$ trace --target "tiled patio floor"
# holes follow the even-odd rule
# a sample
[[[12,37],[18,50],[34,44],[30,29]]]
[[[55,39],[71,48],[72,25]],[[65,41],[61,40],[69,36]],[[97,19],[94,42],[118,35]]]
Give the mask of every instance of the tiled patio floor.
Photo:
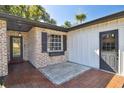
[[[28,62],[24,62],[26,63],[14,64],[9,65],[9,74],[10,75],[6,76],[5,81],[5,87],[34,87],[38,88],[36,87],[47,88],[54,88],[52,87],[56,88],[60,87],[62,88],[66,87],[64,88],[71,88],[69,87],[74,88],[72,87],[77,88],[92,87],[90,88],[99,87],[122,87],[124,83],[124,77],[116,75],[101,71],[95,69],[91,69],[87,71],[82,74],[81,74],[69,81],[64,83],[65,84],[59,85],[55,85],[52,83],[42,74],[29,63]]]

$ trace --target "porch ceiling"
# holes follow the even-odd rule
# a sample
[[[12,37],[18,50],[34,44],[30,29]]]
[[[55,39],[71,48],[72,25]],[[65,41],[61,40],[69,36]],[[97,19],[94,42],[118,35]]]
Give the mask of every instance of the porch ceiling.
[[[33,26],[25,23],[21,21],[14,21],[8,20],[7,23],[7,30],[11,30],[25,32],[30,31],[30,30]]]

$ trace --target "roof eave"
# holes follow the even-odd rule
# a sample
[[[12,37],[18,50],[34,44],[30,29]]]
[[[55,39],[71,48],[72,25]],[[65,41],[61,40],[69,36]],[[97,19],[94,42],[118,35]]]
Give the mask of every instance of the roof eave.
[[[113,20],[117,19],[122,18],[124,17],[124,11],[123,11],[109,15],[105,16],[104,17],[93,20],[79,25],[71,27],[72,28],[68,28],[68,31],[70,31],[82,28],[82,27],[86,27],[92,25],[104,22]]]
[[[16,21],[21,21],[27,24],[31,25],[35,27],[40,27],[49,29],[56,30],[64,32],[67,32],[67,29],[62,27],[50,24],[36,21],[25,19],[27,18],[23,18],[16,16],[5,13],[0,13],[0,19],[3,19],[7,21],[9,20]]]

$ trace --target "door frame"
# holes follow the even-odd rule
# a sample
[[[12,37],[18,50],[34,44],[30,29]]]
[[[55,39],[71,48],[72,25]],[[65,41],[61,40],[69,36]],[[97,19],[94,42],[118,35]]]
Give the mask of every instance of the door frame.
[[[13,41],[12,43],[12,38],[20,38],[21,40],[21,57],[20,55],[22,61],[23,59],[23,37],[21,36],[10,36],[10,61],[13,61],[13,43],[12,45]]]
[[[118,42],[117,43],[115,47],[117,48],[117,59],[118,65],[117,63],[118,67],[118,69],[117,67],[118,72],[115,72],[117,74],[121,73],[120,72],[119,68],[120,69],[119,65],[120,67],[119,54],[119,38],[118,29],[114,29],[116,30],[111,30],[99,32],[99,67],[100,69],[105,71],[110,72],[110,71],[102,69],[101,66],[102,59],[101,56],[101,38],[102,34],[113,33],[113,31],[116,35],[117,36],[115,40],[117,40],[114,42]],[[113,73],[115,73],[113,72],[111,72]]]

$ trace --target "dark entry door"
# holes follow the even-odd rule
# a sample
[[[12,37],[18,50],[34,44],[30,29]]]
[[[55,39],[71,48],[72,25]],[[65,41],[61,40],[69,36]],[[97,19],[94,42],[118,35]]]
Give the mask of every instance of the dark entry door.
[[[23,58],[23,52],[22,41],[22,37],[16,36],[11,36],[10,39],[10,53],[11,57],[10,55],[11,61],[9,61],[15,63],[18,62],[22,62]]]
[[[104,70],[110,71],[116,73],[118,72],[118,31],[116,30],[112,30],[114,31],[101,32],[100,35],[100,68]]]

